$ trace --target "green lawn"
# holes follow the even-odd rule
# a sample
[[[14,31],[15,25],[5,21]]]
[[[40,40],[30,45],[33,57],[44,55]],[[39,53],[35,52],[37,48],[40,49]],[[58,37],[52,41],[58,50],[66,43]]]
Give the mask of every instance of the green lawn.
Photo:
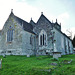
[[[64,55],[66,56],[61,56],[63,57],[59,58],[59,60],[54,60],[53,61],[52,56],[40,56],[38,57],[32,56],[28,58],[25,56],[6,56],[6,58],[3,58],[3,56],[0,56],[0,60],[2,57],[2,69],[0,69],[0,75],[75,75],[75,55]],[[72,62],[69,64],[61,63],[65,60],[67,60],[67,61],[71,60],[72,58]],[[53,62],[55,62],[59,65],[55,66],[53,66],[49,64]],[[47,71],[50,70],[52,71]]]

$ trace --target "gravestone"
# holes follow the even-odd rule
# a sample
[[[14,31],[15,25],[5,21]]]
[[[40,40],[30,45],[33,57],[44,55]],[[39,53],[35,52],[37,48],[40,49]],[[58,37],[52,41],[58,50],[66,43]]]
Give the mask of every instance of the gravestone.
[[[27,56],[28,57],[30,57],[29,53]]]
[[[61,52],[58,52],[56,48],[56,44],[54,42],[54,47],[53,58],[58,59],[58,57],[61,57]]]
[[[51,63],[50,65],[56,66],[59,65],[55,62]]]
[[[59,59],[57,58],[60,57],[61,57],[61,52],[53,52],[53,58]]]
[[[3,55],[4,59],[6,56],[4,53]]]
[[[2,67],[2,58],[0,61],[0,70]]]

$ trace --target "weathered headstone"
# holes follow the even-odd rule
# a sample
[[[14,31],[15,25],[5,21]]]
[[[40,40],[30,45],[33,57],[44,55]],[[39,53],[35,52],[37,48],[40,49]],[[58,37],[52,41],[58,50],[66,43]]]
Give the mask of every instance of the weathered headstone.
[[[55,62],[51,63],[50,65],[56,66],[59,65]]]
[[[60,57],[61,57],[61,52],[53,52],[53,58],[59,59],[57,58]]]
[[[27,56],[28,57],[30,57],[29,53]]]
[[[2,58],[0,61],[0,70],[2,67]]]
[[[6,56],[4,53],[3,55],[4,59]]]
[[[72,58],[69,62],[69,60],[65,60],[61,63],[67,64],[70,64],[72,62]]]

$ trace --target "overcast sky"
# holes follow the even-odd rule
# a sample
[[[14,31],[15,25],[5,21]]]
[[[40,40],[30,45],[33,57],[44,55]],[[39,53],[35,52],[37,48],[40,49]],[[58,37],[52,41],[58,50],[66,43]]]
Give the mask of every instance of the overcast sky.
[[[54,23],[55,22],[57,18],[59,25],[61,22],[62,30],[62,31],[66,33],[66,34],[70,34],[69,33],[65,31],[67,30],[72,31],[74,36],[75,32],[75,0],[0,0],[0,28],[1,30],[3,26],[9,15],[11,11],[11,9],[13,9],[13,13],[17,16],[23,19],[28,22],[29,22],[31,18],[32,16],[32,18],[36,23],[39,18],[41,14],[42,11],[44,15],[52,22],[52,19]]]

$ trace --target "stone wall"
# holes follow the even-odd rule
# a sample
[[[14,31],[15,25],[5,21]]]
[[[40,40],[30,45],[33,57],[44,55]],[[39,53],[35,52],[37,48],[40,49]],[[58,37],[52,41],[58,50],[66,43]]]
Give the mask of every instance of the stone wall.
[[[42,55],[46,55],[47,52],[45,51],[49,51],[52,56],[52,54],[54,46],[54,40],[55,42],[57,51],[60,52],[62,52],[62,55],[68,54],[72,54],[73,53],[72,49],[73,51],[72,41],[65,35],[60,31],[54,27],[53,28],[53,24],[42,14],[36,24],[34,23],[35,25],[33,29],[33,32],[35,32],[35,34],[25,31],[22,26],[24,25],[20,25],[20,24],[16,19],[14,15],[15,14],[10,14],[9,17],[5,23],[3,28],[1,32],[0,30],[0,54],[13,55],[37,55],[35,54]],[[40,45],[39,42],[39,34],[42,32],[40,31],[45,31],[46,35],[47,33],[47,39],[46,37],[47,41],[46,39],[47,44],[45,45]],[[7,32],[10,26],[12,27],[13,31],[13,38],[12,42],[7,42]]]
[[[22,38],[23,36],[22,41],[23,41],[22,44],[22,48],[23,50],[22,51],[23,55],[28,55],[26,54],[33,55],[34,55],[35,46],[35,42],[34,39],[35,35],[27,32],[25,31],[24,30],[23,34]],[[31,37],[31,41],[30,43],[30,39]]]
[[[33,30],[37,35],[36,40],[36,44],[37,48],[36,46],[37,52],[41,55],[46,55],[46,50],[51,50],[53,46],[52,45],[52,40],[51,39],[52,35],[50,34],[52,34],[51,29],[52,31],[52,25],[42,14],[41,16],[36,24],[36,25]],[[41,46],[39,44],[39,35],[42,30],[44,30],[47,34],[47,45]]]
[[[54,32],[55,32],[55,36],[54,37],[56,38],[54,38],[56,41],[56,49],[60,52],[62,52],[62,55],[68,54],[72,54],[73,53],[72,49],[73,50],[72,42],[66,35],[59,31],[55,28],[53,28]],[[68,45],[68,43],[69,43],[69,44]]]
[[[29,54],[32,54],[30,55],[34,54],[33,51],[34,47],[33,49],[32,45],[30,45],[29,41],[30,43],[30,37],[32,33],[26,32],[22,27],[16,20],[16,19],[12,13],[7,20],[1,32],[0,46],[0,51],[1,53],[0,54],[4,54],[5,53],[7,55],[27,55],[29,51]],[[7,32],[10,26],[12,27],[13,31],[13,38],[12,42],[7,42]]]

